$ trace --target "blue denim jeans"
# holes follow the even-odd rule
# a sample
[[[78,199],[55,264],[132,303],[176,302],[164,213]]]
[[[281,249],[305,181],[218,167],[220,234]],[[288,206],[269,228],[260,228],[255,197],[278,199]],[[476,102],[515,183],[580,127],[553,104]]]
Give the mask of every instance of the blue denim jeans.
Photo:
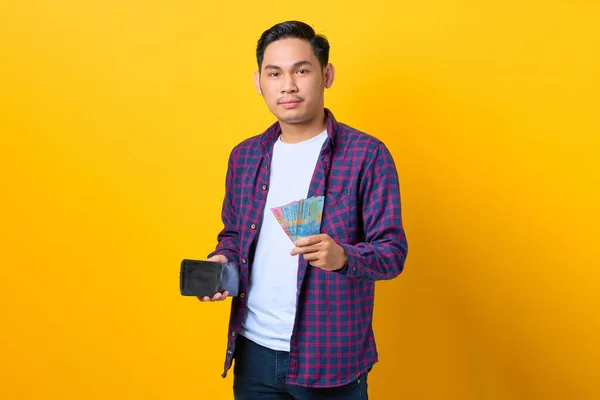
[[[368,372],[363,374],[356,380],[344,386],[328,388],[311,388],[286,384],[285,377],[289,362],[289,353],[281,351],[272,350],[259,345],[240,335],[236,341],[233,390],[235,400],[324,400],[330,399],[347,400],[363,400],[368,399],[367,386],[367,378]]]

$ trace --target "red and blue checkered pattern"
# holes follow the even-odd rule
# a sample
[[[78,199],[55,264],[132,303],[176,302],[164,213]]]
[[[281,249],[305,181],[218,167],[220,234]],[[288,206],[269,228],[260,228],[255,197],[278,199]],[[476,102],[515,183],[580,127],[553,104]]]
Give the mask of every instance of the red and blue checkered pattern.
[[[297,282],[297,310],[291,345],[288,383],[313,387],[328,387],[344,385],[354,380],[377,362],[378,358],[372,327],[375,280],[394,279],[403,270],[408,248],[402,221],[399,181],[394,161],[388,149],[380,140],[336,121],[330,110],[325,108],[328,134],[317,163],[307,197],[325,195],[321,232],[329,235],[344,248],[348,256],[348,265],[340,272],[329,272],[310,266],[300,255]],[[223,229],[218,235],[218,246],[210,255],[221,254],[240,264],[240,293],[246,293],[255,240],[260,229],[269,183],[269,168],[273,147],[281,132],[279,124],[275,123],[262,134],[248,139],[236,146],[230,156],[226,180],[226,192],[222,211]],[[227,353],[223,377],[232,365],[236,337],[246,310],[246,297],[242,295],[232,299]]]

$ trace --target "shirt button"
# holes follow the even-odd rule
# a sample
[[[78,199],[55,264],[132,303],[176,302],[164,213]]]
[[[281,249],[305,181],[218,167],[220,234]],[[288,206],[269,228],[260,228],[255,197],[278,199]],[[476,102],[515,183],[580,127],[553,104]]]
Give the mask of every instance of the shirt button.
[[[267,186],[265,185],[262,186],[263,191],[267,190]]]
[[[355,272],[356,272],[356,267],[352,267],[352,271]]]
[[[240,298],[245,298],[245,293],[241,293],[240,296]]]
[[[233,337],[237,336],[236,335],[236,332],[232,332],[231,335]]]
[[[256,227],[255,223],[254,225],[253,223],[251,226],[251,230],[252,228],[254,230]]]
[[[247,259],[245,258],[243,258],[242,261],[242,263],[246,264],[247,263]]]

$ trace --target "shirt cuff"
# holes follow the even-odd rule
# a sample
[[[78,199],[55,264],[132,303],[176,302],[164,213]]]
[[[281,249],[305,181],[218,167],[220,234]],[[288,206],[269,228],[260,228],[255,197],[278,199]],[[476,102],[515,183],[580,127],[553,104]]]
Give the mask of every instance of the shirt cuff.
[[[354,246],[347,244],[340,244],[346,252],[347,257],[347,261],[345,265],[342,269],[334,271],[340,273],[341,273],[347,276],[357,278],[361,276],[360,259],[360,255],[358,251]]]

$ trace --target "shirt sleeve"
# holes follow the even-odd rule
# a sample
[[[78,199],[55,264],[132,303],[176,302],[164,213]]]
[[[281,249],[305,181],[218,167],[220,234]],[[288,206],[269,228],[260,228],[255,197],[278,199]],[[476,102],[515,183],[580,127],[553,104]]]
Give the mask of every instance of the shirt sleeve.
[[[234,194],[235,179],[234,175],[235,169],[235,162],[236,158],[233,151],[229,158],[226,179],[226,189],[222,207],[222,217],[223,227],[217,236],[218,242],[215,250],[208,255],[209,258],[217,254],[225,256],[229,262],[239,262],[239,236],[235,203]]]
[[[392,279],[398,276],[403,270],[408,250],[408,246],[402,222],[399,180],[395,164],[389,151],[381,141],[374,152],[373,158],[367,163],[359,185],[362,208],[362,218],[365,241],[353,245],[340,243],[349,258],[347,264],[340,272],[350,277],[380,280]]]

